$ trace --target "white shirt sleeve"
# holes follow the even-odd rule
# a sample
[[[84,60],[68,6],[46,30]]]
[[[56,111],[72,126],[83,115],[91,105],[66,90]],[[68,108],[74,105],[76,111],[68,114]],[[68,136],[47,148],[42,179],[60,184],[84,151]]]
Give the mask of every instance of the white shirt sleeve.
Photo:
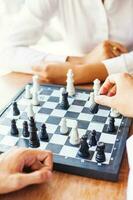
[[[121,56],[110,59],[105,60],[104,59],[103,64],[105,64],[106,67],[109,74],[116,73],[118,73],[127,72],[132,74],[133,72],[133,52],[129,52],[131,53],[122,54]]]
[[[45,0],[45,4],[43,0],[34,0],[34,4],[32,0],[27,0],[25,6],[15,19],[14,25],[10,25],[12,26],[8,35],[6,43],[2,49],[0,51],[0,66],[4,67],[5,68],[10,68],[10,70],[20,72],[32,73],[32,67],[37,65],[41,65],[42,62],[54,62],[52,61],[59,62],[65,62],[66,60],[66,56],[59,56],[47,54],[46,52],[40,52],[29,47],[37,43],[42,36],[44,32],[44,28],[45,28],[56,11],[57,7],[57,1],[55,0]]]
[[[127,200],[132,200],[133,196],[133,136],[131,136],[127,141],[127,149],[128,161],[130,170],[128,180],[127,195]]]

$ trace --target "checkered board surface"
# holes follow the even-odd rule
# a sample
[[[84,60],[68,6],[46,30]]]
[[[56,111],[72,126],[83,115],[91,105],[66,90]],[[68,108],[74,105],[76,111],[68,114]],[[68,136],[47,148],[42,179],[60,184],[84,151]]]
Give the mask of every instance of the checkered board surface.
[[[47,131],[49,135],[49,142],[40,142],[40,146],[39,149],[45,150],[51,150],[54,155],[54,165],[55,169],[66,172],[80,175],[95,178],[116,181],[118,177],[120,166],[124,150],[129,128],[131,122],[128,118],[122,117],[116,118],[115,122],[116,128],[116,132],[112,133],[111,134],[107,133],[108,119],[110,113],[110,109],[100,106],[98,113],[94,115],[89,112],[89,90],[76,89],[76,94],[74,98],[69,98],[69,102],[70,106],[68,110],[64,110],[60,109],[59,103],[60,89],[63,86],[47,85],[41,85],[39,94],[40,106],[34,106],[35,118],[38,130],[40,129],[42,123],[46,123]],[[14,99],[18,104],[21,113],[20,117],[17,121],[17,126],[19,129],[19,136],[15,137],[10,135],[10,127],[12,116],[12,102],[2,111],[0,119],[0,151],[4,152],[15,146],[21,147],[25,147],[29,148],[29,139],[22,136],[22,124],[24,120],[28,120],[26,109],[28,104],[30,100],[24,98],[25,91],[23,88],[19,93]],[[106,146],[105,150],[106,160],[100,167],[95,161],[96,151],[96,147],[90,148],[90,155],[89,159],[84,159],[80,158],[77,154],[79,149],[79,145],[73,147],[69,142],[69,136],[76,119],[78,122],[78,130],[80,138],[91,130],[95,129],[97,132],[97,140],[104,142]],[[67,126],[69,127],[69,131],[68,135],[60,135],[60,124],[62,117],[66,117],[67,121]]]

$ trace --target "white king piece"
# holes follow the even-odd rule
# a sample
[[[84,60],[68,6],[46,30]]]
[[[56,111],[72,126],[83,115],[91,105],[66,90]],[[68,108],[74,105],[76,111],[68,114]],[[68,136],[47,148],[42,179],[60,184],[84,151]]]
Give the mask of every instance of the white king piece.
[[[73,75],[74,77],[72,70],[73,69],[69,69],[67,75],[67,79],[66,83],[67,81],[67,85],[66,89],[68,93],[69,96],[74,96],[75,94],[74,82]]]

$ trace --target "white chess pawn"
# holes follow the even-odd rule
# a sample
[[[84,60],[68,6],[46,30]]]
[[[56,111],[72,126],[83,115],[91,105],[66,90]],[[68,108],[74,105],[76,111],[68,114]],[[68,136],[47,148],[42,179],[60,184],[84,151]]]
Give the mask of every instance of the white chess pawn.
[[[74,96],[75,94],[74,80],[73,77],[74,76],[72,70],[73,69],[69,69],[67,75],[67,79],[66,83],[67,81],[67,85],[66,89],[68,93],[69,96]]]
[[[28,105],[27,112],[28,117],[30,120],[30,117],[34,117],[35,113],[34,115],[33,106],[31,103]]]
[[[33,81],[32,94],[33,92],[33,91],[38,92],[39,92],[40,88],[39,83],[38,84],[39,77],[36,75],[34,75],[32,79]]]
[[[80,143],[80,138],[79,137],[77,125],[75,126],[73,126],[70,134],[70,139],[69,140],[70,144],[75,145],[81,144]]]
[[[116,118],[117,118],[121,115],[116,109],[112,108],[111,109],[110,116]]]
[[[27,85],[25,88],[25,98],[27,99],[31,99],[32,97],[32,95],[30,89],[30,85]]]
[[[101,83],[99,79],[95,79],[93,83],[94,83],[93,90],[94,88],[94,94],[95,96],[99,94],[100,86],[101,88]]]
[[[62,94],[65,93],[65,88],[60,88],[60,94],[59,103],[63,102],[62,101]]]
[[[37,92],[33,90],[32,99],[32,105],[37,106],[39,105],[38,94]]]
[[[94,102],[94,92],[91,92],[90,95],[89,101],[89,105],[92,105]]]
[[[60,125],[60,133],[63,134],[67,134],[68,133],[68,129],[67,125],[66,118],[62,118]]]

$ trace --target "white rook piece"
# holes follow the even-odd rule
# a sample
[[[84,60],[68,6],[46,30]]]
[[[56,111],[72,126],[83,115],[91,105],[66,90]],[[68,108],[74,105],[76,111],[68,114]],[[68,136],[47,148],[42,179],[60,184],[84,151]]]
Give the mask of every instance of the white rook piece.
[[[30,85],[27,85],[25,88],[25,98],[27,99],[31,99],[32,97],[32,95],[30,89]]]
[[[93,87],[94,91],[94,94],[95,96],[99,94],[100,86],[101,88],[101,83],[99,79],[95,79],[93,83],[94,83]]]
[[[70,141],[69,139],[70,144],[75,145],[76,145],[80,144],[80,140],[78,132],[78,126],[76,123],[76,125],[72,127],[71,133],[70,136]]]
[[[27,111],[27,115],[30,120],[30,117],[34,117],[33,105],[30,103],[28,106]]]
[[[34,75],[32,79],[33,79],[33,85],[32,92],[35,91],[35,92],[39,92],[40,88],[40,87],[38,82],[39,78],[37,75]]]
[[[67,125],[66,118],[62,118],[60,125],[60,133],[63,134],[67,134],[68,133],[68,129]]]
[[[74,96],[75,94],[74,80],[73,77],[74,76],[72,70],[73,69],[69,69],[67,75],[67,79],[66,83],[67,81],[67,85],[66,89],[68,93],[69,96]]]
[[[38,94],[39,93],[34,90],[33,91],[32,96],[32,103],[34,106],[38,106],[39,105]]]

